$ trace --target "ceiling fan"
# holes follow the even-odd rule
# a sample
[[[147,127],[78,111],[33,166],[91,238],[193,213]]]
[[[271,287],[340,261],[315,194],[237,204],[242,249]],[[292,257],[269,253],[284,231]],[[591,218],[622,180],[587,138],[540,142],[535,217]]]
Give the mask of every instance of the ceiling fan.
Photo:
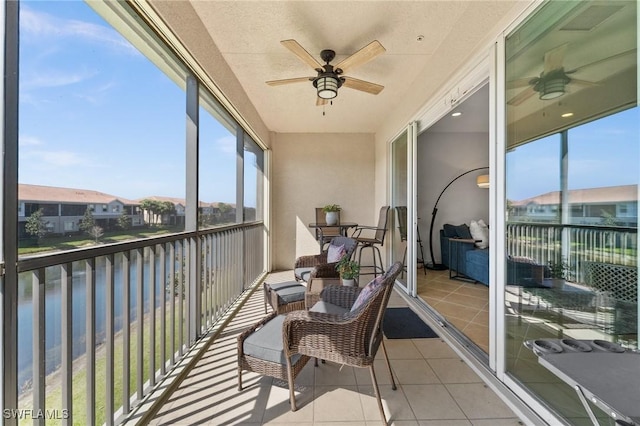
[[[306,64],[312,67],[317,72],[317,76],[304,77],[267,81],[268,85],[272,86],[311,81],[318,92],[316,105],[323,105],[338,95],[338,89],[342,86],[376,95],[382,91],[384,86],[342,75],[355,67],[370,61],[386,51],[379,41],[375,40],[334,66],[330,63],[335,57],[335,51],[327,49],[321,51],[320,56],[325,63],[323,66],[294,39],[280,41],[287,48]]]
[[[515,80],[507,83],[507,89],[527,87],[508,101],[507,104],[514,106],[518,106],[538,92],[540,100],[550,100],[564,95],[568,84],[583,86],[587,87],[596,85],[595,83],[570,77],[569,74],[575,73],[579,68],[567,71],[566,72],[563,63],[565,54],[568,44],[565,43],[545,53],[544,58],[544,66],[543,70],[538,77],[529,77]]]

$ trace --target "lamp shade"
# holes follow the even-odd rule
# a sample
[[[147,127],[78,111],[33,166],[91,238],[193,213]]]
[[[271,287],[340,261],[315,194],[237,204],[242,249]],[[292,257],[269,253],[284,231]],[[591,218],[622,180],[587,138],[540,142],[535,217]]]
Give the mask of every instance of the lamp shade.
[[[335,77],[329,76],[321,76],[315,81],[317,89],[317,94],[319,98],[326,99],[334,99],[337,95],[337,90],[339,86],[338,81]]]
[[[481,175],[477,177],[476,182],[478,187],[481,188],[489,188],[489,175],[487,174],[483,175]]]

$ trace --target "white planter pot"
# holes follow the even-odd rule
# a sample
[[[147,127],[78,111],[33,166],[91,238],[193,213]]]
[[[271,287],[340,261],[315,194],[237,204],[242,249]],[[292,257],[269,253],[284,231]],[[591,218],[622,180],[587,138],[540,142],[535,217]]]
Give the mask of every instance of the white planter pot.
[[[325,218],[326,223],[329,225],[336,225],[338,222],[338,212],[327,212]]]
[[[343,286],[352,287],[356,285],[355,279],[344,279],[343,277],[342,282]]]

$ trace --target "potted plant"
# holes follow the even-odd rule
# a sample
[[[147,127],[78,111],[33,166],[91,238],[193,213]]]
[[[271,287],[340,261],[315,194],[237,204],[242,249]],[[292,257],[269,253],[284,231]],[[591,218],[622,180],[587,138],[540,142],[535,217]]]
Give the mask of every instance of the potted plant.
[[[348,286],[356,286],[355,280],[358,275],[360,270],[360,266],[357,262],[350,260],[345,256],[337,263],[336,268],[342,280],[343,285]]]
[[[336,225],[338,222],[338,213],[341,209],[340,205],[334,204],[328,204],[323,207],[323,211],[325,214],[325,220],[328,225]]]
[[[566,279],[568,274],[569,266],[563,257],[558,261],[550,261],[548,265],[549,269],[549,273],[551,278],[552,284],[554,287],[563,285]]]

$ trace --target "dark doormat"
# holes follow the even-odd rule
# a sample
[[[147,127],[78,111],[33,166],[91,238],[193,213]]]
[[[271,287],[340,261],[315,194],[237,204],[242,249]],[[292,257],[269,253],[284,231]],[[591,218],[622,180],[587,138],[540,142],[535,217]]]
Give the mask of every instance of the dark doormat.
[[[409,308],[387,308],[383,322],[383,331],[385,336],[389,339],[433,338],[439,336],[414,312]]]

